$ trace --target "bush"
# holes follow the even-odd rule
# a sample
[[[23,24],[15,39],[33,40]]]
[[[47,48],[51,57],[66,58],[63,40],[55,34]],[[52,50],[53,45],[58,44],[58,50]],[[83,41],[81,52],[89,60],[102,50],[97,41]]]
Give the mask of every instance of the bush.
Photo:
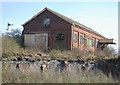
[[[111,48],[111,49],[108,47],[106,47],[102,50],[104,51],[96,51],[94,54],[98,57],[103,58],[108,57],[111,58],[114,54],[115,56],[115,49]]]

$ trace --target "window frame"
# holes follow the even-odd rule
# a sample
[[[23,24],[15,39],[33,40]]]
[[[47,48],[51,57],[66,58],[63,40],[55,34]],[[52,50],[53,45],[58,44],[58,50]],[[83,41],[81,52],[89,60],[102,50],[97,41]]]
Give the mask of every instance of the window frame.
[[[97,41],[97,48],[99,48],[99,41]]]
[[[56,34],[55,35],[55,42],[61,42],[65,40],[65,34],[63,33],[58,33]],[[58,37],[58,38],[57,39],[57,37]]]
[[[73,42],[76,43],[78,42],[78,39],[77,41],[78,37],[76,33],[73,33]]]
[[[49,17],[44,18],[44,20],[43,20],[43,26],[44,28],[49,28],[50,27],[50,18]],[[48,21],[47,21],[48,20]],[[49,23],[49,24],[48,23]],[[48,24],[48,25],[47,25]]]
[[[94,47],[95,47],[95,40],[92,39],[91,42],[92,43],[91,46]]]
[[[80,35],[80,44],[84,44],[84,40],[83,35]]]

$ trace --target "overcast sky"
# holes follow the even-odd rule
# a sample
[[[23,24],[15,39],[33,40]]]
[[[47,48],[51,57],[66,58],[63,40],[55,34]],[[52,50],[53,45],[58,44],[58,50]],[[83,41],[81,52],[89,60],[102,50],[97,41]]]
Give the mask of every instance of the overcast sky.
[[[79,22],[79,23],[83,24],[88,27],[89,27],[98,32],[104,36],[108,38],[115,38],[113,39],[118,40],[118,2],[2,2],[2,32],[5,32],[7,28],[7,24],[8,22],[14,25],[15,26],[11,26],[10,29],[14,29],[18,28],[22,30],[23,30],[23,27],[21,25],[28,20],[33,16],[39,12],[46,7],[47,7],[53,10],[70,18],[74,20]],[[117,50],[117,46],[118,45],[114,46]]]

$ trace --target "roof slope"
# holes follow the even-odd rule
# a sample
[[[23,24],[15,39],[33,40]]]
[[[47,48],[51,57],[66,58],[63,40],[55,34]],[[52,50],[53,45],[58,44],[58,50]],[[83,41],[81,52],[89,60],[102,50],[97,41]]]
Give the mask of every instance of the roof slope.
[[[45,8],[37,14],[35,15],[29,20],[23,24],[23,26],[30,22],[31,20],[35,18],[43,12],[47,10],[51,12],[64,20],[71,24],[73,24],[81,27],[91,32],[96,34],[105,38],[105,37],[97,32],[86,26],[82,24],[80,24],[80,23],[69,18],[54,11],[46,7],[47,8]]]

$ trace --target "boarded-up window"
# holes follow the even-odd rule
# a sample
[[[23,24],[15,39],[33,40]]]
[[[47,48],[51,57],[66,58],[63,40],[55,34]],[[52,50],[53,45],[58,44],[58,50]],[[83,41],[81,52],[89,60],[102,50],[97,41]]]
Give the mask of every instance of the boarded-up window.
[[[83,44],[84,42],[83,36],[81,34],[80,39],[80,44]]]
[[[64,41],[64,34],[56,34],[55,39],[55,41]]]
[[[75,42],[76,44],[77,40],[77,34],[73,33],[73,42]]]
[[[50,27],[50,18],[45,18],[43,23],[44,27]]]

